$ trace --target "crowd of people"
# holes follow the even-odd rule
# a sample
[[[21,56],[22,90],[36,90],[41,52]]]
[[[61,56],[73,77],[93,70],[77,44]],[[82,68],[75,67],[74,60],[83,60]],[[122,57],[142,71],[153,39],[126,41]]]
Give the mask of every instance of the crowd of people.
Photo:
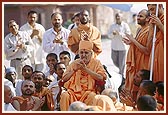
[[[27,17],[27,23],[20,27],[15,20],[10,20],[8,24],[9,34],[5,36],[4,43],[4,50],[6,59],[10,60],[10,67],[4,66],[4,76],[3,80],[4,84],[4,111],[108,111],[112,112],[123,111],[164,111],[164,59],[164,12],[162,3],[158,5],[158,16],[156,16],[156,4],[147,4],[148,10],[142,9],[137,15],[133,15],[133,17],[137,16],[137,20],[134,19],[136,29],[132,24],[128,24],[122,20],[122,13],[116,13],[115,16],[116,23],[111,25],[107,36],[111,39],[111,58],[115,66],[119,68],[119,73],[122,77],[122,81],[120,87],[115,91],[109,79],[114,76],[110,74],[105,65],[101,64],[101,60],[97,59],[98,55],[102,52],[101,32],[90,22],[90,16],[88,10],[83,10],[75,14],[72,18],[73,24],[68,27],[67,29],[63,27],[63,19],[61,13],[55,13],[51,14],[51,20],[52,26],[50,29],[46,30],[41,24],[37,23],[38,13],[35,11],[29,11]],[[156,35],[153,70],[152,81],[150,78],[151,72],[152,46],[153,35],[155,25],[156,27]],[[131,30],[131,26],[135,29]]]

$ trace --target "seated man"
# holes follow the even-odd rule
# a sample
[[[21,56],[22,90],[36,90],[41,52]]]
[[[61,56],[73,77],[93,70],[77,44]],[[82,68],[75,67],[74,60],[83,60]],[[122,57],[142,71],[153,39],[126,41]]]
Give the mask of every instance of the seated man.
[[[72,102],[69,107],[68,110],[69,111],[84,111],[87,107],[88,106],[84,103],[80,101],[74,101],[76,102]]]
[[[163,111],[164,109],[164,82],[162,81],[158,81],[154,84],[156,85],[156,89],[155,98],[157,101],[157,110],[159,111]]]
[[[149,95],[142,95],[144,96],[140,96],[137,101],[137,107],[138,111],[156,111],[157,105],[157,103],[154,97]]]
[[[4,85],[4,110],[7,111],[17,111],[13,106],[11,102],[11,100],[13,96],[13,94],[10,87],[8,85]]]
[[[60,98],[60,107],[61,111],[67,111],[69,107],[70,104],[75,101],[79,101],[83,102],[87,105],[91,105],[93,99],[96,94],[96,81],[101,82],[103,82],[106,78],[106,72],[103,67],[99,60],[95,59],[92,55],[93,53],[92,48],[93,50],[93,44],[89,41],[80,41],[79,46],[79,54],[80,58],[72,62],[67,68],[67,69],[63,75],[62,80],[65,82],[64,86],[67,90],[68,91],[63,91]]]
[[[40,71],[34,71],[31,77],[31,80],[34,82],[35,86],[36,89],[34,94],[32,95],[40,98],[45,98],[45,101],[41,108],[42,111],[53,111],[54,109],[54,103],[53,96],[51,90],[50,90],[46,87],[43,86],[43,84],[45,77],[44,73]]]
[[[41,106],[44,102],[44,97],[43,99],[39,99],[38,97],[33,96],[33,95],[35,91],[35,85],[32,81],[28,80],[24,80],[21,85],[21,87],[22,95],[20,96],[16,96],[12,98],[12,103],[17,110],[20,111],[37,111],[41,110]]]

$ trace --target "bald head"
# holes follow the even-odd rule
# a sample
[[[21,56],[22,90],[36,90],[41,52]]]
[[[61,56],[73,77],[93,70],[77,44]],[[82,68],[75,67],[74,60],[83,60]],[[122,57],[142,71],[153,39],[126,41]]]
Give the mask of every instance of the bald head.
[[[117,99],[119,97],[117,96],[117,92],[116,92],[110,88],[107,88],[103,90],[101,94],[102,95],[106,95],[112,99],[114,103]]]
[[[138,14],[137,19],[137,23],[142,26],[144,26],[148,25],[150,13],[145,9],[141,10]]]
[[[142,10],[138,13],[142,13],[147,17],[151,16],[150,15],[149,11],[145,9]]]
[[[79,101],[74,101],[76,102],[71,103],[68,110],[71,111],[84,111],[87,107],[88,106],[84,103]]]
[[[4,85],[4,102],[6,103],[10,103],[11,101],[12,96],[13,98],[13,94],[10,87],[6,85]]]
[[[87,10],[84,10],[80,12],[80,17],[79,15],[80,21],[82,24],[86,24],[90,22],[90,18],[89,13]]]
[[[23,95],[28,96],[32,96],[30,95],[34,94],[35,90],[35,85],[32,81],[28,80],[24,80],[22,83],[21,87],[22,93]]]

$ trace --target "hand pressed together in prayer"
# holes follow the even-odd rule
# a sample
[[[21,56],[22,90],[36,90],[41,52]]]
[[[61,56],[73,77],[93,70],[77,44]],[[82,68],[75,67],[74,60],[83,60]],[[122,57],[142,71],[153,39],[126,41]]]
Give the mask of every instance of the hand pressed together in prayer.
[[[53,43],[58,43],[63,44],[62,36],[59,34],[57,36],[56,34],[55,40],[54,38]]]
[[[45,96],[44,97],[40,97],[40,104],[39,108],[41,108],[45,102],[46,99]]]
[[[16,45],[16,47],[22,49],[24,46],[24,44],[20,43]]]
[[[63,44],[63,43],[62,39],[54,39],[53,43],[58,43]]]
[[[113,33],[113,35],[119,35],[119,32],[116,30],[114,30]]]
[[[124,89],[123,89],[119,95],[122,103],[124,103],[128,106],[130,106],[135,107],[135,103],[136,104],[131,95],[130,92]]]
[[[77,65],[75,69],[74,70],[74,71],[81,70],[85,70],[86,69],[86,65],[83,60],[78,60],[80,61],[76,62]]]
[[[17,49],[21,49],[25,50],[26,48],[25,44],[23,43],[18,43],[16,46]]]
[[[39,35],[40,34],[40,30],[36,29],[33,29],[32,36]]]

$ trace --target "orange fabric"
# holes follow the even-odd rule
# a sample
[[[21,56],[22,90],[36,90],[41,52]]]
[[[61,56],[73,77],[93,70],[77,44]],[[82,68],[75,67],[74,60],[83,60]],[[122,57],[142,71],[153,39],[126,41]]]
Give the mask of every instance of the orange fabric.
[[[67,111],[70,104],[75,101],[81,101],[88,105],[90,105],[92,102],[93,98],[96,94],[95,87],[95,80],[88,74],[82,74],[84,73],[80,70],[77,70],[68,81],[64,83],[64,86],[67,90],[67,92],[63,92],[61,95],[60,104],[61,111]],[[93,58],[86,67],[93,71],[101,75],[106,79],[106,76],[105,71],[102,65],[99,60]],[[80,61],[77,59],[69,65],[66,71],[63,75],[63,78],[69,72],[73,71],[73,69],[76,65],[76,61]]]
[[[148,69],[148,67],[149,59],[150,55],[146,55],[142,52],[133,44],[131,44],[127,54],[126,65],[126,75],[125,88],[130,91],[131,91],[131,90],[133,86],[133,78],[137,72],[141,69]],[[148,25],[147,27],[143,28],[141,28],[141,29],[137,34],[136,38],[135,38],[141,45],[146,46],[148,37],[149,29]]]
[[[94,47],[93,50],[96,56],[102,52],[101,36],[101,34],[97,28],[90,24],[84,25],[81,24],[77,27],[79,28],[72,29],[69,35],[67,43],[68,43],[68,47],[72,50],[72,45],[77,44],[79,45],[80,39],[81,41],[80,35],[81,37],[80,33],[82,32],[83,29],[89,36],[89,41],[93,42]],[[76,48],[74,52],[76,55],[78,52],[79,48]]]
[[[115,103],[115,107],[117,110],[118,111],[134,111],[133,108],[134,107],[128,106],[125,104],[118,101],[119,102]]]
[[[38,93],[39,92],[35,92],[33,95],[33,96],[40,97],[40,98],[44,96],[45,96],[46,100],[47,100],[47,104],[48,108],[52,111],[54,111],[54,103],[53,96],[51,92],[48,88],[44,87],[42,87],[42,91]]]
[[[93,102],[92,106],[98,106],[102,107],[102,111],[115,111],[113,112],[117,111],[111,98],[105,95],[96,95],[93,100]]]
[[[79,42],[79,50],[84,49],[91,51],[92,51],[93,47],[93,46],[92,42],[83,40]]]
[[[138,100],[137,99],[137,94],[139,90],[139,87],[134,85],[133,86],[131,93],[134,101]]]
[[[153,80],[152,78],[153,82],[162,81],[164,81],[164,34],[159,30],[158,32],[157,30],[156,37],[155,48],[154,52],[154,56],[153,71]],[[163,15],[159,17],[162,23],[164,24],[164,15]],[[149,69],[151,65],[151,62],[149,64]],[[150,59],[151,61],[151,56],[150,55]]]

